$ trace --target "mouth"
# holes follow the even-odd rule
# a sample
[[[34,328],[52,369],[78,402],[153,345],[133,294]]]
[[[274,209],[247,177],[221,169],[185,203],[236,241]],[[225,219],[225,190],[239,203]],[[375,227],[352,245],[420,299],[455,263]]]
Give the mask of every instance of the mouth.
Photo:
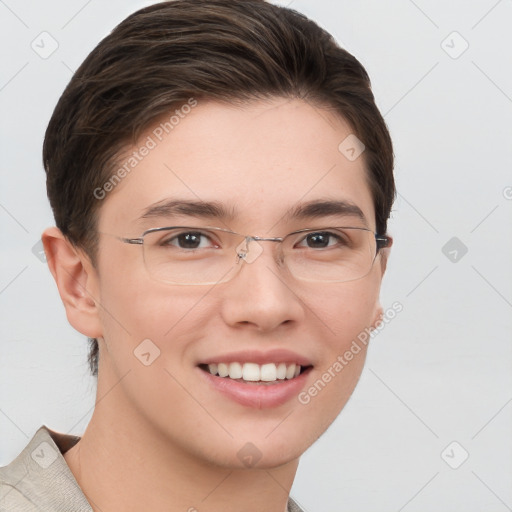
[[[197,366],[198,371],[208,386],[216,393],[246,407],[261,409],[277,407],[293,400],[305,388],[314,365],[308,359],[286,350],[274,350],[265,354],[257,351],[249,351],[219,355],[211,359],[201,361]]]
[[[297,363],[284,363],[286,362],[258,364],[251,362],[221,362],[217,363],[200,364],[199,368],[213,376],[217,376],[221,378],[244,383],[269,385],[291,380],[295,379],[310,369],[313,365],[301,365]]]

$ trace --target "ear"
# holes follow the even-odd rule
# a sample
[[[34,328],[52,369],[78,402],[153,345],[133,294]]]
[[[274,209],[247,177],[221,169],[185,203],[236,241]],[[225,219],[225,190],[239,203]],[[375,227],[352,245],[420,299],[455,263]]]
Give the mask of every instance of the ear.
[[[387,264],[391,248],[393,244],[393,238],[388,235],[389,241],[387,246],[379,250],[380,265],[381,271],[381,280],[387,268]],[[372,330],[377,328],[383,318],[384,312],[383,308],[379,301],[377,301],[373,320],[371,326]]]
[[[69,323],[78,331],[88,337],[97,338],[102,336],[102,330],[99,313],[98,297],[99,293],[98,275],[84,251],[79,251],[62,233],[58,228],[52,227],[45,230],[42,235],[42,240],[44,247],[48,266],[56,282],[60,296],[64,305]]]

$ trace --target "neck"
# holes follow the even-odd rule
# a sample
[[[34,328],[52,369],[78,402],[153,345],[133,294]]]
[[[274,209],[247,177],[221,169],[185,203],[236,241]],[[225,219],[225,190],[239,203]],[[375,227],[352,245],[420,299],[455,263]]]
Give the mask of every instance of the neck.
[[[103,512],[150,510],[160,512],[238,512],[242,510],[254,512],[286,512],[289,492],[298,466],[298,459],[275,468],[265,469],[222,467],[204,459],[200,455],[186,452],[146,422],[139,413],[124,403],[122,393],[114,388],[106,400],[100,400],[111,387],[98,384],[97,404],[92,418],[80,441],[63,456],[94,511]]]

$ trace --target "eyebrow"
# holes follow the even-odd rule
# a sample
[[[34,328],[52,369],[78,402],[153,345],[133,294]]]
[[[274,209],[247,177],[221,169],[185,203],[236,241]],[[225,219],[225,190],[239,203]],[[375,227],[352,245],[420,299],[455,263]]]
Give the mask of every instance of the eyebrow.
[[[226,208],[224,204],[216,201],[211,201],[170,199],[166,199],[152,205],[145,209],[139,219],[145,219],[159,217],[171,217],[177,215],[182,215],[200,218],[219,219],[226,221],[234,219],[237,215],[235,207]],[[314,200],[300,204],[286,212],[281,220],[288,220],[295,219],[302,220],[319,218],[331,216],[342,216],[355,217],[363,221],[366,226],[368,225],[367,220],[362,211],[356,204],[343,200]]]
[[[353,203],[343,200],[313,200],[299,205],[289,211],[285,216],[285,218],[303,219],[311,219],[332,216],[343,216],[356,217],[363,221],[366,226],[368,225],[366,217],[360,207]]]
[[[183,215],[201,218],[211,218],[229,220],[235,216],[234,210],[229,210],[221,203],[215,201],[207,202],[203,201],[181,200],[164,200],[147,207],[139,219],[145,219],[157,217],[167,217],[175,215]]]

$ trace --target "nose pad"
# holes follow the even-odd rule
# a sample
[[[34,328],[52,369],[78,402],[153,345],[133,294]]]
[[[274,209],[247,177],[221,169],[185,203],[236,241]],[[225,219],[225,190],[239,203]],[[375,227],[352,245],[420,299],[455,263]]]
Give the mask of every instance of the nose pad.
[[[253,238],[248,236],[236,247],[237,257],[237,263],[240,263],[242,260],[247,263],[252,263],[261,255],[263,251],[263,247]]]

